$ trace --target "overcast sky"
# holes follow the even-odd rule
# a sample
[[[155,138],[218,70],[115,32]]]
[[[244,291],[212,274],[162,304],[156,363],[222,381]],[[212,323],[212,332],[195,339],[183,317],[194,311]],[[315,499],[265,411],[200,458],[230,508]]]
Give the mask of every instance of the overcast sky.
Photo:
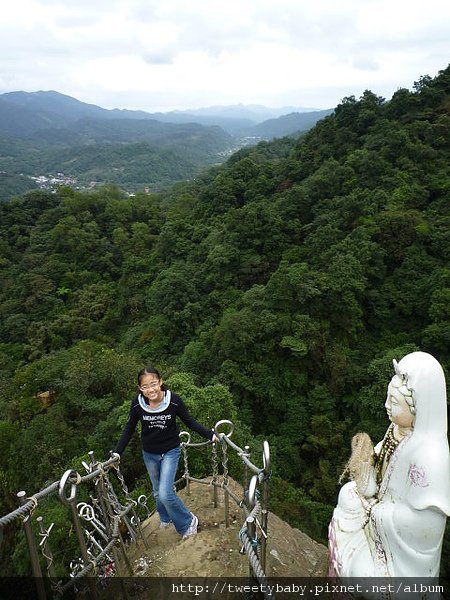
[[[149,111],[194,108],[219,104],[262,104],[273,107],[287,106],[324,108],[335,107],[344,96],[353,95],[359,97],[366,88],[388,99],[398,87],[410,87],[423,74],[434,76],[450,63],[450,2],[446,0],[67,0],[13,0],[3,6],[0,21],[0,93],[19,90],[32,91],[52,89],[107,108],[143,109]]]

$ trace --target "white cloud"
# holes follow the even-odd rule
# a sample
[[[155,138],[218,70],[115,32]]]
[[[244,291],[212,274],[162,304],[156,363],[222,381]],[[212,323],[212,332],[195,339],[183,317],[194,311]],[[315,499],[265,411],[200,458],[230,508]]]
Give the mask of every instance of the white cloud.
[[[226,0],[79,0],[71,2],[60,0],[17,0],[4,11],[0,25],[0,91],[54,89],[100,105],[162,110],[237,102],[327,107],[336,105],[343,96],[362,93],[366,87],[381,95],[389,96],[400,86],[411,87],[413,81],[424,74],[434,75],[448,64],[450,53],[450,4],[440,0],[358,0]]]

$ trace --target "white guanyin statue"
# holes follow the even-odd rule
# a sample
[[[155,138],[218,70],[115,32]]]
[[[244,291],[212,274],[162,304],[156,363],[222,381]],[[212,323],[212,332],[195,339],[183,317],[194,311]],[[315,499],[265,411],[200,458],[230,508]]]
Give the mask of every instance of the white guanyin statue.
[[[447,434],[447,411],[445,378],[440,364],[432,355],[422,352],[413,352],[394,364],[395,374],[388,387],[385,406],[391,423],[382,441],[373,448],[369,436],[364,433],[357,434],[352,441],[352,455],[346,467],[351,479],[341,489],[329,528],[330,575],[340,577],[438,577],[443,536],[447,517],[450,513],[450,461]]]

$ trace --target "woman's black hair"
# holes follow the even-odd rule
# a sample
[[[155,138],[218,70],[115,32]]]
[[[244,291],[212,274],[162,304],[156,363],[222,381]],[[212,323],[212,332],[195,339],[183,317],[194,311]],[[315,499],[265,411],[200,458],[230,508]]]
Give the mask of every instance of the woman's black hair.
[[[161,376],[158,370],[152,366],[148,366],[140,371],[138,374],[137,381],[138,379],[138,383],[139,387],[142,379],[145,374],[152,374],[156,375],[159,380],[161,380]],[[168,389],[166,385],[162,383],[161,388],[164,392]]]

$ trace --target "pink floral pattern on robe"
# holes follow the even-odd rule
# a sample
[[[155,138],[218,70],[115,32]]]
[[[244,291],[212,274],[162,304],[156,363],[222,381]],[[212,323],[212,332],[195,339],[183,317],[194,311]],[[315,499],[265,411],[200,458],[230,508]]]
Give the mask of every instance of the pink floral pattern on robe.
[[[426,487],[429,485],[424,468],[415,464],[411,464],[409,471],[409,478],[414,486],[422,487]]]

